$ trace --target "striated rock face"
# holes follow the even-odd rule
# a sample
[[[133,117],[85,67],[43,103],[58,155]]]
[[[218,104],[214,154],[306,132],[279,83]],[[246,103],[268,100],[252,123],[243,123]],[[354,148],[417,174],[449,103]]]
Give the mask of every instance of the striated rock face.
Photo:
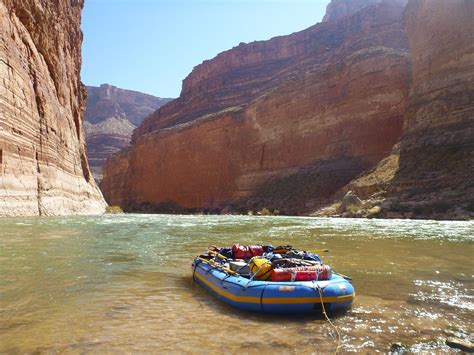
[[[466,206],[471,200],[474,206],[474,10],[474,2],[462,0],[411,0],[406,9],[405,20],[413,62],[413,84],[405,124],[404,134],[401,140],[400,167],[395,177],[391,191],[401,201],[419,203],[429,203],[443,202],[448,209],[454,206]]]
[[[365,200],[365,209],[355,214],[361,216],[371,214],[371,207],[377,210],[376,217],[401,218],[467,219],[474,217],[474,22],[474,2],[461,0],[444,1],[440,0],[411,0],[406,9],[404,18],[412,56],[413,77],[409,104],[405,115],[404,134],[394,150],[374,168],[354,180],[338,194],[351,190]],[[333,214],[330,208],[318,210],[317,214]]]
[[[146,118],[142,125],[134,132],[132,143],[141,135],[160,129],[191,121],[208,114],[232,107],[247,104],[266,92],[325,63],[339,61],[338,56],[345,51],[352,52],[377,46],[405,50],[407,46],[406,37],[401,21],[402,2],[386,0],[382,6],[372,6],[364,9],[364,13],[350,18],[315,25],[303,31],[286,36],[276,37],[267,41],[258,41],[247,44],[243,43],[197,66],[184,80],[180,97]],[[369,5],[372,0],[365,0]]]
[[[88,95],[85,116],[85,120],[93,124],[99,123],[109,118],[124,116],[132,124],[137,127],[142,123],[144,118],[171,100],[168,98],[162,98],[147,94],[135,91],[122,89],[108,84],[102,84],[100,87],[86,86]]]
[[[144,118],[166,103],[171,99],[161,98],[134,91],[121,89],[111,85],[103,84],[99,87],[86,86],[88,94],[84,125],[89,164],[95,179],[99,182],[102,178],[103,166],[108,156],[129,145],[133,130],[142,123]]]
[[[284,213],[303,213],[328,200],[334,192],[388,154],[401,135],[404,111],[406,107],[410,75],[408,45],[402,23],[403,3],[384,1],[350,16],[316,25],[302,32],[269,40],[240,45],[196,67],[184,81],[181,96],[145,119],[144,123],[134,132],[133,145],[107,160],[102,188],[108,201],[130,210],[174,204],[186,208],[220,208],[229,205],[235,209],[277,208]]]
[[[85,91],[80,81],[81,51],[82,35],[80,24],[83,1],[15,0],[0,0],[0,216],[25,215],[47,215],[101,213],[105,207],[105,202],[90,173],[85,152],[82,124]]]
[[[88,150],[88,160],[92,174],[97,182],[100,183],[103,172],[103,165],[107,157],[125,147],[129,144],[132,133],[135,128],[126,118],[122,116],[111,117],[99,123],[92,124],[87,121],[84,121],[84,130],[86,138],[86,143]]]

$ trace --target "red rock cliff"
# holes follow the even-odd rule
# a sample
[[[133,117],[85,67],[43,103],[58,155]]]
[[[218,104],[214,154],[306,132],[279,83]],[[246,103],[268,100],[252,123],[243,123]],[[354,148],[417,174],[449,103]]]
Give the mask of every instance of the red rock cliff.
[[[0,216],[11,215],[47,215],[97,213],[104,211],[105,203],[90,173],[87,162],[82,129],[82,119],[85,91],[80,81],[82,33],[80,27],[83,0],[60,1],[38,0],[0,0],[0,202]]]
[[[334,192],[366,168],[375,164],[388,153],[400,137],[409,84],[410,68],[406,38],[402,23],[403,4],[385,1],[348,16],[316,25],[302,32],[250,44],[242,44],[198,66],[184,81],[181,96],[148,117],[134,133],[133,146],[107,160],[102,188],[109,202],[130,209],[137,209],[144,205],[157,205],[169,202],[188,208],[218,208],[229,204],[237,208],[273,207],[288,213],[300,213],[326,201]]]
[[[409,106],[405,122],[405,132],[401,140],[400,167],[394,180],[392,193],[398,195],[398,199],[407,203],[406,209],[420,208],[420,203],[434,203],[435,210],[449,209],[454,206],[465,207],[470,202],[474,205],[474,61],[474,1],[456,0],[410,0],[405,13],[405,20],[413,62],[413,81]]]
[[[342,194],[350,190],[365,200],[363,206],[343,213],[349,216],[374,216],[394,218],[472,219],[474,215],[474,186],[472,177],[474,173],[474,2],[461,0],[444,1],[440,0],[411,0],[408,4],[404,16],[411,51],[413,73],[411,91],[404,123],[404,133],[392,154],[381,161],[377,167],[360,176],[343,189]],[[341,208],[335,209],[336,204],[315,212],[324,215],[341,213]]]
[[[366,6],[375,0],[359,0],[350,13],[362,8],[365,13],[339,21],[331,21],[313,26],[303,31],[286,36],[276,37],[267,41],[258,41],[247,44],[243,43],[197,66],[184,80],[180,97],[146,118],[142,125],[134,133],[132,142],[141,135],[177,124],[191,121],[199,117],[227,108],[246,104],[267,91],[309,70],[329,61],[336,61],[339,54],[345,48],[351,51],[378,46],[397,49],[407,49],[406,37],[400,18],[400,12],[405,1],[385,1],[383,6]]]

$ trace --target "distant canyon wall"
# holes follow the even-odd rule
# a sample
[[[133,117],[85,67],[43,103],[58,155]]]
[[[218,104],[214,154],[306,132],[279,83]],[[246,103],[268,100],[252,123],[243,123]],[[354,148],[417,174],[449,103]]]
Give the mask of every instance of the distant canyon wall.
[[[129,145],[133,130],[141,124],[144,118],[171,100],[166,98],[161,98],[135,91],[122,89],[108,84],[103,84],[99,87],[87,86],[87,101],[84,124],[89,166],[96,181],[100,181],[102,178],[104,161],[112,154]]]
[[[374,4],[361,3],[360,9],[351,9],[346,16],[327,21],[300,32],[263,41],[240,45],[196,67],[184,81],[181,96],[148,117],[134,133],[131,147],[124,149],[107,160],[102,188],[108,201],[132,210],[171,204],[186,208],[216,209],[228,206],[234,209],[273,207],[285,213],[305,213],[328,201],[337,190],[388,154],[401,135],[411,76],[408,43],[402,20],[404,1],[378,1]]]
[[[355,13],[360,11],[365,8],[372,5],[378,4],[383,0],[333,0],[327,5],[326,13],[323,19],[323,22],[332,22],[351,15]]]
[[[65,1],[31,0],[0,0],[0,211],[0,216],[87,214],[103,212],[106,204],[89,171],[84,142],[82,119],[84,106],[85,90],[80,80],[82,33],[80,27],[83,0]]]
[[[383,6],[367,6],[369,4],[382,2],[380,0],[360,0],[346,10],[345,2],[337,1],[333,11],[344,11],[347,18],[340,21],[331,21],[321,24],[317,24],[305,30],[290,35],[276,37],[266,41],[255,41],[247,44],[243,43],[208,60],[197,66],[193,70],[184,80],[180,97],[165,106],[145,119],[143,123],[134,133],[133,142],[141,135],[179,124],[192,121],[200,117],[232,107],[247,104],[262,94],[322,64],[338,60],[337,56],[345,49],[351,51],[378,46],[390,48],[407,49],[406,37],[401,21],[401,10],[407,1],[401,0],[384,1]],[[357,16],[349,17],[358,12]]]

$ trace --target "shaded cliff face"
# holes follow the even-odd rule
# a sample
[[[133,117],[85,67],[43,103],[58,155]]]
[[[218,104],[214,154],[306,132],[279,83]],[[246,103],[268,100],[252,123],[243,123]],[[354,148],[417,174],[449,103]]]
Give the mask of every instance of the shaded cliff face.
[[[404,16],[411,52],[413,73],[411,91],[404,121],[404,133],[396,149],[373,169],[358,177],[342,190],[341,195],[350,189],[364,200],[364,206],[355,215],[372,215],[381,217],[404,218],[466,219],[474,217],[474,28],[474,2],[461,0],[444,1],[440,0],[409,0]],[[321,215],[338,213],[330,207],[316,212]]]
[[[80,81],[81,51],[82,35],[80,24],[83,1],[54,2],[43,0],[0,0],[0,7],[0,149],[0,216],[23,215],[46,215],[99,213],[104,210],[105,203],[90,173],[85,151],[82,125],[85,91]]]
[[[405,122],[405,131],[401,141],[400,160],[400,167],[395,177],[391,191],[401,201],[407,202],[407,208],[412,209],[426,203],[444,203],[447,210],[455,206],[466,207],[470,201],[474,202],[474,40],[474,2],[462,0],[443,1],[439,0],[411,0],[406,9],[405,20],[413,62],[413,81],[409,106]]]
[[[410,69],[406,38],[401,19],[404,6],[387,1],[356,14],[317,25],[299,33],[236,47],[198,66],[184,81],[181,96],[148,117],[134,133],[133,146],[107,159],[102,189],[109,202],[133,210],[149,206],[178,205],[187,208],[221,208],[228,205],[235,209],[271,207],[286,213],[302,213],[326,201],[338,189],[367,168],[375,164],[388,153],[400,137],[408,92]]]
[[[111,85],[103,84],[99,87],[86,86],[88,93],[84,125],[89,165],[96,181],[100,181],[102,177],[104,163],[108,156],[129,145],[133,130],[142,123],[144,118],[171,100],[172,99],[161,98],[146,94],[134,91],[121,89]]]

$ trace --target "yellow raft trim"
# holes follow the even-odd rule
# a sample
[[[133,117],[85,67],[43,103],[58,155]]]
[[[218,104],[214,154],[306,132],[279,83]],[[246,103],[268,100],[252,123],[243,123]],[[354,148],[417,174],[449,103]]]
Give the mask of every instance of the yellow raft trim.
[[[250,296],[238,296],[231,293],[220,288],[210,281],[198,273],[196,271],[195,276],[209,287],[214,291],[220,295],[232,300],[233,301],[238,302],[262,304],[288,304],[317,303],[321,303],[320,297],[306,297],[270,298],[262,298]],[[323,297],[323,302],[328,303],[345,302],[353,300],[355,295],[351,294],[352,295],[348,295],[333,297]]]

